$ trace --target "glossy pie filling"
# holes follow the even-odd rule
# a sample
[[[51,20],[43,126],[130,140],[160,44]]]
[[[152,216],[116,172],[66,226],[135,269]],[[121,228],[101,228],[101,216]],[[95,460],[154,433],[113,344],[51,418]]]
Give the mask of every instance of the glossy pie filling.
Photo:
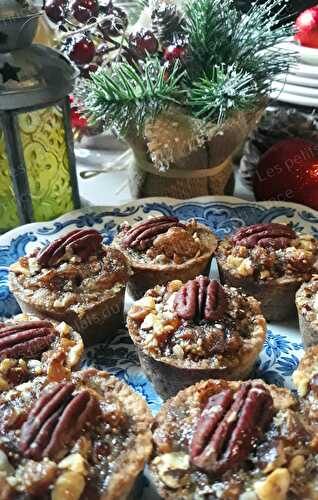
[[[20,258],[18,262],[10,266],[11,276],[11,285],[15,292],[26,301],[43,307],[61,311],[68,309],[72,310],[79,316],[92,306],[115,295],[124,288],[128,280],[129,272],[125,257],[116,249],[102,245],[98,251],[84,260],[76,254],[67,254],[64,259],[53,266],[46,267],[39,264],[37,257],[39,250],[32,255]]]
[[[150,453],[150,436],[148,432],[150,417],[145,403],[126,386],[106,373],[91,369],[73,374],[71,378],[61,383],[47,383],[44,377],[37,378],[31,383],[23,384],[14,389],[0,395],[0,491],[2,500],[25,499],[39,498],[44,499],[61,500],[69,498],[73,500],[84,499],[97,500],[104,494],[106,499],[119,498],[127,483],[133,479],[143,467],[145,460]]]
[[[6,390],[41,375],[46,375],[50,381],[58,381],[70,375],[71,369],[77,367],[84,349],[82,340],[80,335],[64,322],[60,323],[50,320],[41,320],[33,316],[25,314],[21,314],[0,324],[0,391]]]
[[[261,314],[259,303],[253,298],[240,293],[235,288],[226,286],[220,288],[224,289],[226,303],[220,317],[214,320],[207,320],[203,318],[185,319],[179,316],[175,306],[176,297],[184,285],[180,280],[171,281],[167,286],[158,286],[147,292],[143,298],[133,304],[128,314],[128,324],[130,332],[134,331],[134,339],[140,348],[156,358],[167,359],[172,359],[184,366],[195,366],[213,368],[220,368],[227,364],[239,365],[241,356],[255,348],[255,344],[262,343],[266,328],[266,323],[264,318]]]
[[[143,246],[143,239],[141,245],[127,246],[126,242],[127,236],[137,226],[132,226],[127,223],[122,224],[121,229],[114,242],[116,246],[123,250],[132,262],[143,264],[161,265],[182,264],[192,259],[199,257],[214,248],[215,242],[215,237],[208,228],[198,224],[193,218],[190,222],[182,223],[177,222],[180,226],[171,227],[164,232],[154,236]],[[157,218],[150,218],[145,221],[150,223]]]
[[[205,381],[188,388],[166,403],[157,416],[154,426],[154,437],[155,451],[150,468],[161,496],[166,499],[193,499],[258,500],[315,499],[318,494],[318,463],[312,429],[307,419],[299,410],[299,405],[288,390],[266,385],[261,381],[250,381],[254,393],[248,407],[246,396],[236,417],[233,405],[229,415],[225,411],[222,418],[220,411],[225,403],[224,395],[230,390],[236,396],[246,382]],[[203,412],[211,398],[218,401],[204,418]],[[211,422],[219,411],[213,429]],[[259,397],[265,391],[266,398],[261,401]]]
[[[311,275],[314,270],[318,255],[318,249],[316,240],[313,235],[300,235],[295,239],[290,240],[289,245],[284,248],[263,247],[256,244],[254,247],[248,247],[243,244],[236,244],[230,239],[226,239],[219,244],[217,255],[218,260],[223,269],[230,271],[235,277],[250,277],[258,281],[262,281],[266,282],[273,279],[284,278],[300,279],[303,280],[310,279]]]

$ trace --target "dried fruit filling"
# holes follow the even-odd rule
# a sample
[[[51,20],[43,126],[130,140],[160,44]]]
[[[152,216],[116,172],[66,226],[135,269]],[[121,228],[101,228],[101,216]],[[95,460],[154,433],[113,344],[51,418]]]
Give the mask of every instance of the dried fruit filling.
[[[312,431],[305,418],[299,411],[297,402],[288,390],[266,385],[263,381],[233,382],[210,380],[195,385],[181,392],[177,396],[166,403],[159,413],[154,425],[155,457],[150,464],[150,468],[161,496],[167,500],[219,499],[228,500],[297,500],[304,498],[311,500],[317,498],[318,490],[317,476],[318,470],[318,462],[315,451],[312,447]]]
[[[44,377],[38,377],[31,383],[23,384],[12,390],[0,395],[0,500],[24,500],[36,498],[58,500],[66,498],[79,499],[97,499],[107,489],[111,474],[118,466],[121,454],[134,445],[135,427],[118,395],[120,391],[113,390],[107,374],[92,369],[73,375],[71,380],[46,385]]]
[[[15,288],[19,287],[22,295],[32,298],[32,302],[62,310],[68,308],[80,313],[81,308],[100,300],[105,299],[115,294],[124,286],[128,279],[129,272],[125,257],[118,250],[103,245],[101,236],[96,230],[74,230],[65,236],[54,241],[43,249],[36,249],[31,255],[20,258],[18,262],[11,266],[10,270],[15,276],[17,282]]]
[[[257,224],[237,230],[231,237],[224,240],[218,246],[218,259],[224,268],[228,269],[238,277],[252,277],[258,280],[269,280],[275,278],[300,276],[304,279],[309,279],[316,266],[318,257],[318,247],[317,242],[313,236],[308,234],[297,234],[286,224]]]
[[[152,355],[196,362],[202,360],[211,359],[210,363],[217,362],[218,357],[235,357],[243,349],[248,348],[252,336],[257,330],[265,327],[265,321],[260,312],[259,303],[253,298],[240,293],[234,288],[222,285],[216,281],[200,276],[184,284],[178,280],[172,281],[166,286],[158,286],[147,292],[143,298],[136,302],[129,311],[129,319],[139,323],[139,335],[138,342],[141,347],[149,351]]]

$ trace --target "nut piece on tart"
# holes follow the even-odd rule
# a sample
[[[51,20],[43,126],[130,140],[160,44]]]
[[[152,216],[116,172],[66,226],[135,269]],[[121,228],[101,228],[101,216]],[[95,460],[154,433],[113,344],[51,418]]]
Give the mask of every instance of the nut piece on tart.
[[[59,381],[69,376],[71,371],[78,368],[84,348],[81,336],[64,322],[59,323],[53,320],[42,320],[34,316],[24,314],[20,314],[0,324],[0,391],[7,390],[41,375],[46,375],[49,381]]]
[[[69,379],[59,383],[48,383],[44,377],[39,377],[30,382],[0,394],[0,486],[1,500],[11,500],[21,498],[40,498],[44,500],[83,499],[106,500],[124,500],[130,492],[138,475],[142,470],[151,453],[152,448],[150,427],[152,418],[144,400],[124,383],[104,372],[90,369],[74,373]]]
[[[154,453],[149,467],[156,486],[162,498],[166,500],[189,500],[202,498],[229,500],[294,500],[302,498],[313,500],[318,497],[318,484],[316,479],[318,472],[318,465],[314,451],[311,447],[311,435],[299,411],[298,405],[290,391],[266,384],[260,380],[241,382],[218,380],[207,380],[187,388],[165,403],[156,417],[153,428]]]
[[[217,238],[208,227],[198,223],[193,219],[187,222],[180,222],[177,217],[167,216],[161,216],[151,218],[131,226],[127,223],[123,224],[119,233],[115,238],[112,244],[126,255],[133,271],[132,275],[129,281],[129,289],[134,298],[139,298],[149,289],[157,285],[165,284],[174,279],[185,281],[193,278],[199,274],[209,274],[211,260],[217,245]]]
[[[138,351],[141,366],[154,385],[158,393],[165,398],[173,396],[180,390],[202,379],[217,378],[236,380],[247,378],[253,368],[258,355],[264,345],[266,330],[266,322],[261,313],[259,303],[252,297],[246,296],[233,287],[223,286],[218,282],[202,275],[184,284],[178,280],[172,281],[166,285],[158,286],[146,292],[143,298],[135,302],[128,312],[127,323],[129,333]]]
[[[296,305],[298,313],[300,330],[305,349],[313,345],[318,344],[318,274],[315,274],[309,282],[305,282],[299,289],[296,294]]]
[[[23,312],[35,314],[42,317],[50,317],[59,321],[65,321],[81,334],[86,345],[109,340],[122,325],[123,317],[123,309],[125,290],[130,272],[126,257],[118,250],[109,246],[103,245],[101,233],[93,229],[73,230],[42,249],[37,249],[29,255],[20,258],[18,262],[10,266],[9,285]]]
[[[309,424],[313,437],[311,445],[314,450],[318,453],[318,345],[308,348],[300,362],[298,367],[293,374],[293,381],[297,389],[300,400],[301,410],[304,417]],[[317,477],[317,485],[318,483],[318,475]]]
[[[318,244],[314,237],[308,234],[297,234],[289,225],[274,223],[256,224],[238,229],[231,237],[226,239],[219,244],[216,256],[220,275],[221,282],[233,286],[240,287],[246,293],[255,297],[261,302],[264,315],[267,320],[281,321],[296,314],[295,303],[295,293],[302,283],[309,280],[317,268],[318,256]]]

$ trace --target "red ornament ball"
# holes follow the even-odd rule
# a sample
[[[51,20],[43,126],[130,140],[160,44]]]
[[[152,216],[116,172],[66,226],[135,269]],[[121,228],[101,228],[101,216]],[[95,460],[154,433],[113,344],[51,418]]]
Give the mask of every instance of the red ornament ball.
[[[308,9],[301,13],[298,17],[295,24],[298,31],[295,36],[295,39],[300,42],[301,45],[312,48],[318,48],[318,5]]]
[[[281,200],[300,203],[318,210],[318,144],[314,143],[298,138],[284,140],[271,147],[262,157],[258,165],[254,178],[254,191],[257,200]]]

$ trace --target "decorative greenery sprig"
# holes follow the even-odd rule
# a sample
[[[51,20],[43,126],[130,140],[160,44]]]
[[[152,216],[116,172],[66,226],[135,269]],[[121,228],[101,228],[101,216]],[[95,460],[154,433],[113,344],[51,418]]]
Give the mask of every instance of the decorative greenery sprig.
[[[211,77],[206,76],[195,82],[188,92],[188,104],[196,118],[203,118],[208,121],[220,123],[224,120],[224,117],[232,112],[248,109],[252,109],[256,105],[258,100],[255,83],[252,75],[242,71],[238,72],[234,66],[227,67],[223,65],[222,67],[214,66]]]
[[[293,32],[291,23],[282,24],[282,14],[284,10],[284,0],[267,0],[261,4],[255,2],[247,14],[243,14],[234,7],[233,0],[184,0],[181,13],[182,24],[178,23],[179,8],[173,12],[174,22],[169,17],[172,5],[167,3],[167,12],[156,14],[154,5],[152,18],[155,23],[152,31],[148,28],[128,40],[137,55],[131,65],[118,61],[109,68],[103,67],[82,85],[79,96],[83,103],[86,115],[95,122],[102,120],[107,129],[115,128],[118,133],[125,134],[130,124],[135,124],[140,132],[146,121],[154,119],[162,110],[172,104],[181,107],[184,112],[207,123],[220,123],[238,111],[249,111],[256,107],[268,92],[274,76],[287,70],[293,55],[275,47]],[[156,55],[147,52],[147,39],[153,52],[153,37],[159,33],[167,33],[166,27],[178,25],[178,31],[166,39],[173,40],[174,46],[168,46],[159,38]],[[167,24],[160,27],[160,22]]]
[[[182,92],[179,83],[184,74],[178,72],[178,65],[175,65],[173,70],[167,77],[165,68],[158,59],[150,59],[145,62],[143,71],[134,66],[127,63],[117,63],[113,65],[112,71],[103,68],[92,74],[89,84],[85,81],[79,88],[78,97],[85,105],[86,116],[93,125],[102,120],[106,128],[114,129],[118,133],[125,133],[130,125],[140,131],[146,119],[153,118],[160,112],[172,104],[180,105]]]

